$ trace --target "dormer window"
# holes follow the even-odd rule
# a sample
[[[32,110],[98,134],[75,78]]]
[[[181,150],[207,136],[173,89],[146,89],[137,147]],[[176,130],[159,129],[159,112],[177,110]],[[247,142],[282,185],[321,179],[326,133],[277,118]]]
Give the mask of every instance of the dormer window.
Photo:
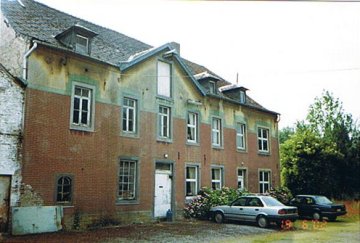
[[[244,90],[240,90],[240,103],[245,104],[246,102],[246,94]]]
[[[89,40],[88,38],[78,34],[76,36],[75,46],[75,50],[80,53],[88,54],[89,52]]]
[[[92,39],[98,34],[93,31],[85,27],[76,24],[76,25],[72,26],[56,36],[55,37],[58,41],[68,48],[76,52],[81,54],[90,55],[91,51],[91,47]]]
[[[209,92],[212,94],[216,94],[217,93],[216,90],[216,83],[212,81],[209,81]]]

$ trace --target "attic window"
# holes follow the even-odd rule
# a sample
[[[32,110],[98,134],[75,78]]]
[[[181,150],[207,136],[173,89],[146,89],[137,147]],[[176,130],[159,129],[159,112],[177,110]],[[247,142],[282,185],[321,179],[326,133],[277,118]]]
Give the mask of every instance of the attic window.
[[[209,92],[212,94],[216,94],[216,86],[215,82],[211,81],[209,81]]]
[[[88,38],[78,34],[76,36],[75,46],[75,50],[80,53],[87,54],[89,53],[89,40]]]
[[[245,92],[246,91],[240,90],[240,103],[245,104],[246,102],[246,96]]]

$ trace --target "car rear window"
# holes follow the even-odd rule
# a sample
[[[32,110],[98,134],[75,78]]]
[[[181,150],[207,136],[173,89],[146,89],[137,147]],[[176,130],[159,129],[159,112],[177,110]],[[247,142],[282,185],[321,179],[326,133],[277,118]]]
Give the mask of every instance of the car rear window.
[[[269,206],[284,206],[283,204],[276,199],[271,197],[263,197],[262,199],[268,207]]]

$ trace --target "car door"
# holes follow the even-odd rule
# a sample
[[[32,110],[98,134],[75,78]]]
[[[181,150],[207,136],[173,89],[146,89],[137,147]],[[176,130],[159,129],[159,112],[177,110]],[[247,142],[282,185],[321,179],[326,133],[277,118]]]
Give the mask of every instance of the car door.
[[[292,206],[296,206],[298,209],[298,214],[301,216],[305,216],[304,211],[304,204],[303,200],[304,201],[303,197],[295,197],[295,198],[291,200],[290,205]]]
[[[225,214],[225,217],[229,218],[227,219],[240,220],[244,220],[244,209],[246,205],[246,198],[238,198],[237,200],[232,203]]]
[[[256,219],[259,213],[262,211],[263,205],[260,199],[256,197],[251,197],[253,198],[249,198],[247,202],[245,213],[247,216],[247,221],[257,222],[256,221]]]
[[[303,212],[305,216],[312,216],[312,215],[314,211],[315,202],[313,198],[311,197],[304,197],[302,201],[303,208]]]

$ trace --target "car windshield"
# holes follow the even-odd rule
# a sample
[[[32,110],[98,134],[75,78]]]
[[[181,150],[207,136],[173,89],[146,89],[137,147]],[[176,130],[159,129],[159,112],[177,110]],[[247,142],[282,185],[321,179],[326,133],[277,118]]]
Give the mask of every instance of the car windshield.
[[[332,204],[332,203],[327,197],[323,196],[319,196],[315,197],[316,202],[320,204]]]
[[[269,206],[284,206],[283,204],[276,199],[271,197],[263,197],[262,199],[268,207]]]

